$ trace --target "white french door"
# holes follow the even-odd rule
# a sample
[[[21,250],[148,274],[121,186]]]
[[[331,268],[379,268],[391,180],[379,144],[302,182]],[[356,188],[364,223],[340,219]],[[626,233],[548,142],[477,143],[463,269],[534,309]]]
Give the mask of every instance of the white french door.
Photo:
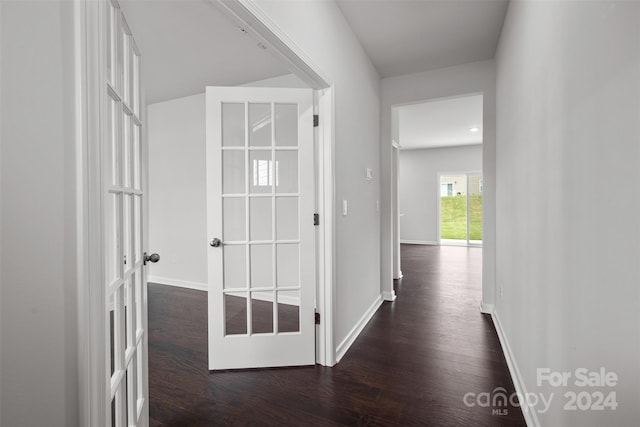
[[[482,237],[483,181],[481,173],[459,173],[455,174],[439,174],[439,192],[438,196],[439,218],[438,231],[440,244],[465,245],[482,245]]]
[[[206,93],[207,186],[209,303],[209,370],[243,368],[307,365],[315,363],[315,326],[314,321],[315,273],[314,188],[313,93],[311,89],[286,89],[235,87],[208,87]]]
[[[107,408],[105,426],[148,426],[147,375],[147,300],[145,266],[147,261],[157,261],[157,256],[149,257],[142,251],[145,244],[144,230],[146,199],[145,187],[146,154],[142,142],[142,122],[140,88],[140,54],[124,17],[116,0],[103,0],[101,10],[102,21],[105,29],[106,49],[104,61],[106,78],[102,88],[105,100],[103,120],[104,136],[102,146],[104,194],[104,239],[106,259],[105,270],[105,356],[106,402]]]

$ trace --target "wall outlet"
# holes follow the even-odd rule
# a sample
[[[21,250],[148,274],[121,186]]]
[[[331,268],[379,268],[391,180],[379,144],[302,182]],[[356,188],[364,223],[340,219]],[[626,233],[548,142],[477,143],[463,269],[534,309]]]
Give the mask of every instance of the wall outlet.
[[[500,300],[503,300],[503,288],[501,285],[499,288],[499,292]]]

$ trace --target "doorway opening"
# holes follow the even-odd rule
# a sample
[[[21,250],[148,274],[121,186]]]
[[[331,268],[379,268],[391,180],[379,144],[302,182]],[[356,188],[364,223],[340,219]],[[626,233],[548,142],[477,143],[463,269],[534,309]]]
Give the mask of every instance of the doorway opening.
[[[482,174],[483,108],[483,94],[471,94],[460,96],[430,100],[392,107],[392,139],[394,143],[394,171],[398,181],[394,184],[398,206],[393,212],[397,215],[399,243],[435,245],[447,245],[451,244],[477,246],[482,245],[482,206],[483,180]],[[394,251],[399,259],[399,245],[394,245]]]
[[[483,182],[482,175],[478,173],[441,174],[439,176],[439,192],[438,196],[439,212],[439,243],[447,245],[482,245],[482,198]]]

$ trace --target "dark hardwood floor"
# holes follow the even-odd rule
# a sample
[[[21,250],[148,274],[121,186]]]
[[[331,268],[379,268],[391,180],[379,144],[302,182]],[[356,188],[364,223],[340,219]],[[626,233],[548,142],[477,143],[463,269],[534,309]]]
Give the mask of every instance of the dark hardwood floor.
[[[345,425],[393,426],[401,425],[454,426],[525,426],[520,408],[507,406],[508,415],[492,415],[492,407],[466,406],[462,399],[466,393],[490,392],[502,386],[508,395],[515,391],[490,317],[479,313],[481,265],[481,250],[476,248],[402,245],[402,269],[405,277],[396,284],[398,298],[394,303],[385,302],[339,364],[332,368],[319,366],[219,372],[211,373],[207,370],[207,308],[206,293],[160,285],[149,284],[149,385],[151,426],[207,426],[230,425],[265,426],[322,426]]]

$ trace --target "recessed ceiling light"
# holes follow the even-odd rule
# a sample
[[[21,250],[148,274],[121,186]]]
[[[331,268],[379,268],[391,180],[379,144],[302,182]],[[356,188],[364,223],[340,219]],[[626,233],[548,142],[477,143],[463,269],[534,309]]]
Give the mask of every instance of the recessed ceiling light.
[[[479,131],[481,129],[478,127],[473,127],[469,128],[470,133],[471,132],[475,132],[474,133]]]

